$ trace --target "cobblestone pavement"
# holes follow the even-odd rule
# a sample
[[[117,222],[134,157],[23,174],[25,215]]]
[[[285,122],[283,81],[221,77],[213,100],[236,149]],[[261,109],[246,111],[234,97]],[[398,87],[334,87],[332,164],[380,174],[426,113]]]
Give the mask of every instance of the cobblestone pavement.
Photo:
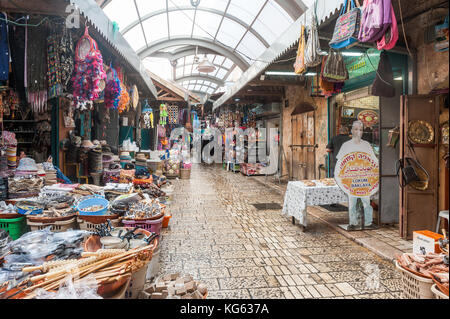
[[[208,286],[209,293],[208,298],[218,299],[267,298],[295,299],[308,298],[401,298],[401,280],[392,263],[384,260],[340,234],[315,217],[311,216],[307,232],[302,232],[298,226],[292,224],[289,218],[281,215],[281,210],[258,210],[251,204],[260,203],[277,203],[282,206],[283,196],[253,179],[242,175],[224,171],[220,166],[193,166],[190,180],[174,180],[175,191],[174,202],[168,207],[173,215],[168,228],[163,230],[160,255],[161,267],[160,274],[175,272],[189,273]],[[379,285],[370,285],[375,277],[379,277]]]

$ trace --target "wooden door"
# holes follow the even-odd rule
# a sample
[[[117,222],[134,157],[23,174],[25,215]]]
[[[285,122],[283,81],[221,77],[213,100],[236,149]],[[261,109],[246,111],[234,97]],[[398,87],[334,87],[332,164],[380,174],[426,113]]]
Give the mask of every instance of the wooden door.
[[[315,160],[315,151],[316,147],[315,142],[315,111],[305,113],[293,116],[292,121],[292,162],[292,177],[297,180],[312,179],[316,179]]]
[[[430,175],[429,185],[428,189],[424,191],[416,190],[410,186],[400,189],[399,213],[400,235],[404,238],[411,239],[414,231],[423,230],[429,230],[434,231],[436,223],[438,211],[438,158],[439,154],[438,149],[439,125],[439,100],[437,96],[425,95],[416,95],[414,96],[402,96],[402,107],[400,116],[401,120],[400,137],[400,158],[410,157],[417,159]],[[427,144],[413,144],[417,158],[413,153],[408,146],[408,123],[414,120],[421,120],[426,121],[432,125],[434,129],[434,142]]]

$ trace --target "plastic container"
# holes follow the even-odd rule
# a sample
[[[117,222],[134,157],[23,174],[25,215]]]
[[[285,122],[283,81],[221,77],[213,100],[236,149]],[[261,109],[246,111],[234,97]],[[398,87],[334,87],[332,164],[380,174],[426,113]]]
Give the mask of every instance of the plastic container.
[[[80,228],[80,230],[95,231],[97,226],[103,224],[107,222],[109,219],[113,227],[117,227],[120,226],[120,219],[117,214],[114,215],[92,216],[78,216],[77,219],[78,224]]]
[[[162,228],[168,228],[168,226],[169,222],[172,217],[172,215],[167,215],[167,213],[164,217],[162,225]]]
[[[180,169],[180,179],[190,179],[191,170],[189,169],[182,169],[184,168]]]
[[[26,217],[20,216],[22,217],[10,219],[0,219],[0,229],[6,230],[11,238],[11,239],[15,240],[22,236],[23,234],[27,232],[28,228],[27,226]]]
[[[164,216],[159,219],[155,220],[148,220],[144,221],[134,220],[122,220],[122,224],[123,223],[125,227],[132,227],[130,228],[138,227],[143,229],[157,234],[160,235],[161,230],[163,221],[164,220]]]
[[[22,202],[20,202],[16,204],[16,205],[18,213],[22,215],[38,215],[43,213],[43,207],[36,206],[32,205],[27,205],[29,204]],[[25,208],[25,206],[30,206],[27,208]]]
[[[32,222],[29,220],[27,220],[27,224],[31,227],[31,231],[40,230],[44,229],[50,226],[51,226],[50,231],[55,232],[64,232],[70,229],[77,229],[77,221],[75,216],[71,219],[66,221],[57,221],[52,223],[36,222]]]
[[[109,201],[102,197],[92,196],[87,196],[83,198],[82,198],[76,207],[80,215],[94,216],[103,215],[107,212],[109,204]],[[93,212],[89,212],[84,210],[84,209],[92,206],[102,206],[103,208]]]
[[[125,299],[138,299],[139,294],[144,288],[146,280],[146,276],[148,267],[148,263],[138,271],[132,274],[130,282],[128,288],[125,293]]]
[[[435,296],[435,299],[449,299],[449,296],[446,295],[440,291],[436,284],[433,284],[431,288],[431,290]]]
[[[430,287],[434,284],[432,279],[428,279],[423,277],[418,276],[408,271],[399,265],[397,261],[395,263],[397,269],[400,271],[403,285],[403,293],[406,299],[434,299],[435,297]]]

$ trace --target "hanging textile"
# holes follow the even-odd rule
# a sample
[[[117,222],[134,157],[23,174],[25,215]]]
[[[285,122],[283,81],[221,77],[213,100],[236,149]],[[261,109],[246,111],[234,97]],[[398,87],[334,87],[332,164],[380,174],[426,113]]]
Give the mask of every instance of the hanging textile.
[[[154,118],[153,111],[149,104],[148,105],[148,101],[146,98],[145,103],[143,110],[142,109],[143,128],[148,129],[153,129],[154,127]]]
[[[178,122],[178,106],[176,105],[169,105],[167,109],[168,109],[168,123],[171,124],[177,124]]]
[[[6,20],[7,18],[6,14],[0,12],[0,18],[5,20],[0,20],[0,81],[7,81],[9,77],[9,61],[10,57],[9,53],[8,36],[8,28]]]
[[[47,26],[41,25],[38,27],[27,27],[27,39],[28,37],[26,55],[27,63],[26,67],[27,81],[27,99],[34,113],[42,112],[47,110],[47,81],[46,77],[47,73],[47,49],[46,45],[47,31]],[[30,21],[30,24],[35,24],[41,20],[37,20],[35,21]]]
[[[88,33],[88,29],[86,26],[84,35],[80,39],[77,44],[75,52],[75,71],[72,78],[73,86],[73,94],[74,100],[78,103],[76,107],[80,107],[80,102],[93,101],[99,98],[99,95],[102,90],[100,86],[100,81],[106,79],[106,74],[103,68],[103,58],[94,39],[91,38]]]
[[[106,82],[105,93],[105,97],[104,101],[107,108],[112,109],[110,108],[116,109],[118,108],[120,100],[121,89],[120,85],[120,81],[114,68],[110,66],[110,70],[108,72]]]
[[[11,62],[11,68],[10,85],[18,95],[20,99],[20,104],[25,110],[27,97],[26,96],[24,84],[25,64],[25,27],[20,27],[12,25],[8,27],[9,31],[9,39]],[[11,16],[11,19],[16,19],[21,16],[16,15],[15,16]]]
[[[305,62],[307,67],[314,67],[320,64],[322,59],[321,60],[320,50],[321,52],[319,37],[317,27],[316,16],[313,10],[311,18],[311,23],[309,29],[308,36],[308,40],[306,45],[305,56]]]
[[[294,65],[295,73],[298,74],[302,74],[306,71],[306,67],[304,58],[305,52],[305,27],[306,26],[302,25],[298,48],[296,61],[295,61]]]
[[[119,113],[122,113],[129,110],[130,102],[130,97],[125,85],[121,82],[120,85],[121,90],[120,97],[119,105],[118,110],[119,108]]]

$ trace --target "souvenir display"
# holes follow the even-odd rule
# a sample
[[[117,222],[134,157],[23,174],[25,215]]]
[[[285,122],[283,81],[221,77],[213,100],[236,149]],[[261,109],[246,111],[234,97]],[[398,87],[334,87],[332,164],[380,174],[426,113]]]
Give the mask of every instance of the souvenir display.
[[[409,125],[408,126],[408,136],[411,141],[417,144],[425,144],[432,143],[434,140],[434,130],[431,124],[425,121],[420,120],[416,120],[414,121],[410,121]]]
[[[159,123],[162,127],[163,126],[167,125],[167,120],[169,115],[167,110],[167,106],[165,104],[161,104],[160,107],[160,112],[159,116],[160,120]]]
[[[73,85],[73,97],[76,102],[80,102],[93,101],[99,98],[99,95],[101,91],[100,84],[100,80],[106,80],[106,74],[103,68],[103,61],[102,56],[98,48],[96,41],[89,36],[87,27],[86,26],[84,35],[80,39],[77,44],[75,52],[75,64],[74,73],[72,77]]]

